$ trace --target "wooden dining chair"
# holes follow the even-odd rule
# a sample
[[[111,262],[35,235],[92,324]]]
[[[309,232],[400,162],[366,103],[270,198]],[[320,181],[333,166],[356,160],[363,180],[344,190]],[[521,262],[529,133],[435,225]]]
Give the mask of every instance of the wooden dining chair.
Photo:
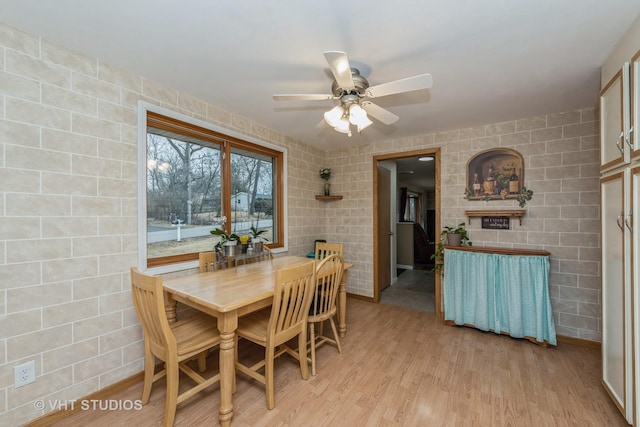
[[[258,262],[265,261],[269,261],[273,259],[273,254],[271,250],[265,246],[263,246],[262,252],[256,253],[250,257],[245,258],[242,262],[244,264],[248,264]]]
[[[340,243],[317,242],[315,249],[315,258],[317,261],[322,259],[332,254],[337,254],[344,257],[344,245]]]
[[[344,269],[344,264],[342,256],[334,253],[319,261],[316,267],[316,286],[308,318],[310,340],[309,338],[310,358],[312,370],[312,375],[316,375],[316,349],[320,346],[326,343],[333,345],[337,348],[339,353],[341,353],[341,346],[334,318],[337,312],[337,298],[339,287],[341,283]],[[333,333],[333,339],[323,334],[323,328],[320,327],[316,335],[316,325],[322,326],[328,319]]]
[[[308,369],[306,353],[307,343],[307,320],[313,293],[313,285],[315,281],[315,270],[314,261],[302,265],[278,270],[276,274],[276,281],[272,307],[261,310],[239,318],[236,334],[236,345],[238,338],[247,339],[265,348],[265,358],[250,367],[238,362],[238,354],[236,350],[236,369],[265,385],[267,405],[268,409],[273,409],[275,405],[274,376],[274,359],[286,352],[299,361],[303,379],[308,379]],[[302,354],[284,344],[297,336],[298,338],[298,350],[302,349]],[[260,372],[263,368],[265,373]]]
[[[220,337],[216,324],[216,319],[202,313],[169,324],[165,312],[162,280],[160,276],[145,275],[132,266],[131,271],[132,297],[135,309],[143,329],[145,350],[144,375],[142,398],[143,405],[148,403],[153,382],[166,376],[166,397],[165,401],[164,426],[173,426],[177,405],[201,391],[219,381],[220,375],[218,374],[206,379],[189,367],[186,362],[197,356],[198,360],[198,369],[202,372],[206,369],[205,359],[208,350],[220,344]],[[197,385],[178,395],[180,370],[195,381]],[[156,357],[164,362],[164,369],[155,374]]]
[[[263,249],[259,256],[259,261],[268,261],[273,260],[274,256],[273,253],[270,248],[267,247],[263,245]]]
[[[220,263],[218,258],[218,254],[214,251],[209,251],[205,252],[199,252],[199,272],[203,273],[204,272],[216,271],[222,268],[226,267],[226,263]]]

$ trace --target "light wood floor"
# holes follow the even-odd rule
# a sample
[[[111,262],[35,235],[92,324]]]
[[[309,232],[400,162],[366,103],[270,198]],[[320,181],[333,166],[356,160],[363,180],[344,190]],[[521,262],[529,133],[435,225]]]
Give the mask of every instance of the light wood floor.
[[[239,374],[234,404],[233,426],[419,426],[627,426],[602,387],[600,380],[600,354],[597,350],[565,344],[547,350],[525,341],[466,328],[443,325],[430,313],[348,298],[348,333],[342,341],[343,353],[339,355],[334,347],[325,346],[318,350],[318,376],[302,381],[297,363],[285,354],[276,363],[276,409],[267,410],[262,386]],[[158,383],[152,391],[151,402],[140,411],[81,411],[53,426],[156,426],[161,424],[164,401],[164,383]],[[217,425],[219,394],[217,385],[179,406],[176,417],[176,426]],[[111,399],[139,399],[142,385],[136,385]],[[257,349],[241,341],[241,358]],[[207,361],[215,368],[217,352]]]

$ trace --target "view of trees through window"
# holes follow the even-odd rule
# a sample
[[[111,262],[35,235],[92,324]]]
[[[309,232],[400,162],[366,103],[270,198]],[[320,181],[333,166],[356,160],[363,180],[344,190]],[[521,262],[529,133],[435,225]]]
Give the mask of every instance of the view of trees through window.
[[[212,229],[219,228],[238,235],[247,235],[252,227],[265,231],[260,237],[269,242],[274,242],[274,214],[276,158],[263,151],[230,145],[230,150],[225,150],[225,141],[205,138],[201,139],[193,136],[148,126],[147,137],[147,259],[154,259],[181,256],[187,254],[194,255],[187,258],[197,258],[197,252],[212,250],[221,237],[210,234]],[[225,152],[229,152],[229,161],[225,163]]]

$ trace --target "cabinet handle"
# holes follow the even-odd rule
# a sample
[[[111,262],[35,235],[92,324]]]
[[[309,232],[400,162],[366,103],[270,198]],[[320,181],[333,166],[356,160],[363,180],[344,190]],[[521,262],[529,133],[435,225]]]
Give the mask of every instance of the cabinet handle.
[[[622,140],[624,136],[624,132],[623,130],[616,141],[616,147],[623,156],[624,154],[624,149],[620,144],[620,140]]]
[[[631,227],[632,215],[632,210],[630,210],[626,218],[625,219],[625,224],[629,232],[633,232],[632,225]]]
[[[633,144],[631,142],[631,135],[633,132],[635,127],[631,126],[625,138],[627,144],[632,151],[634,148]]]
[[[624,232],[624,228],[621,222],[621,218],[622,218],[624,214],[621,210],[620,215],[617,216],[616,221],[617,224],[620,229]]]

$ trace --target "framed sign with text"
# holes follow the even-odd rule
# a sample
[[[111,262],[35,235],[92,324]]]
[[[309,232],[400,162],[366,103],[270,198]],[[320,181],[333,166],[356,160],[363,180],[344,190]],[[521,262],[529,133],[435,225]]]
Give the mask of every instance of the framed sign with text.
[[[482,217],[481,220],[482,221],[481,226],[482,229],[491,229],[506,230],[510,229],[510,217]]]

